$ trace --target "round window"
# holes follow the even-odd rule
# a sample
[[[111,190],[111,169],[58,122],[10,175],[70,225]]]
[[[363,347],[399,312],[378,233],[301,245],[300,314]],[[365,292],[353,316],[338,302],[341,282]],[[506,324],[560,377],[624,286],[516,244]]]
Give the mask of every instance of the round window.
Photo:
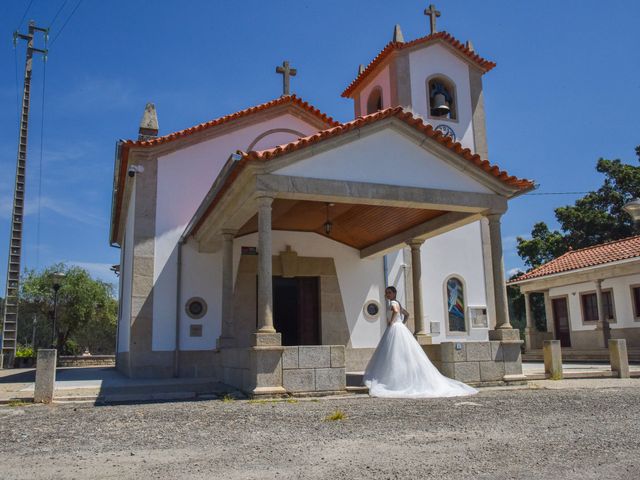
[[[365,316],[369,319],[375,319],[379,316],[380,310],[380,304],[375,300],[368,300],[365,304],[363,310]]]
[[[207,309],[207,305],[203,298],[197,297],[193,297],[186,302],[185,308],[186,312],[191,318],[198,319],[202,317],[206,314]]]

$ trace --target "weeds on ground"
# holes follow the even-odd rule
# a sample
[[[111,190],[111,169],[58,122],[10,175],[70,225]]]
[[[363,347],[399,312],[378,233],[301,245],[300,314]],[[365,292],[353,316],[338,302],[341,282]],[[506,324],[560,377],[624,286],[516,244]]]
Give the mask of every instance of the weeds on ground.
[[[337,410],[326,417],[325,416],[325,421],[336,421],[343,420],[347,417],[346,416],[342,411],[338,410]]]
[[[287,403],[294,404],[298,403],[298,400],[290,398],[286,400]]]
[[[223,403],[224,401],[225,403],[234,401],[235,399],[232,395],[228,394],[225,394],[222,399]]]
[[[10,400],[6,405],[9,407],[20,407],[29,405],[29,403],[18,399],[13,399],[15,400]]]

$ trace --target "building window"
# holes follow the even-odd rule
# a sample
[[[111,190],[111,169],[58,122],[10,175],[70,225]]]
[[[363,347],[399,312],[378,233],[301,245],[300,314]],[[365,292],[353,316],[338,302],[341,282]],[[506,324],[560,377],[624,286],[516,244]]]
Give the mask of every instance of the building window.
[[[465,302],[464,299],[464,288],[461,280],[453,276],[452,278],[448,279],[446,285],[448,318],[449,332],[466,332]]]
[[[185,310],[188,316],[194,319],[198,319],[203,317],[206,313],[207,309],[207,305],[204,299],[197,297],[191,297],[187,302],[185,306]]]
[[[383,105],[382,90],[380,87],[375,87],[369,95],[367,102],[367,114],[371,114],[383,109]]]
[[[457,120],[457,104],[454,84],[449,80],[441,76],[437,76],[429,79],[427,83],[427,96],[429,116],[435,118],[453,120]]]
[[[595,292],[581,294],[581,298],[583,322],[597,322],[599,318],[597,296]],[[612,290],[602,291],[604,312],[608,321],[611,322],[615,322],[615,316]]]
[[[634,315],[636,319],[636,320],[640,320],[640,286],[632,286],[631,288],[632,298],[632,302],[634,311]]]

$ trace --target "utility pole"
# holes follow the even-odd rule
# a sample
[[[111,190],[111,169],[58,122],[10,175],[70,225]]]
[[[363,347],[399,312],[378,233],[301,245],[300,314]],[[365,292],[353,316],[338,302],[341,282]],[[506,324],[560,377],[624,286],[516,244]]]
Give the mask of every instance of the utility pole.
[[[14,33],[14,46],[19,39],[27,41],[24,82],[20,120],[17,159],[10,236],[8,261],[2,329],[2,355],[0,355],[0,367],[12,368],[17,346],[18,307],[21,260],[26,170],[28,126],[33,53],[40,53],[46,56],[48,50],[34,48],[34,37],[36,32],[44,32],[45,46],[47,41],[48,29],[36,26],[33,20],[29,22],[28,33],[24,34],[18,32]]]

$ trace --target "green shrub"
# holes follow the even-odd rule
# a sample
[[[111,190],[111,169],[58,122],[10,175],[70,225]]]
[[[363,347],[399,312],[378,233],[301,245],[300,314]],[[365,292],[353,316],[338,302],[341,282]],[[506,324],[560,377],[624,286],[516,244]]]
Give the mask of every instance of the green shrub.
[[[79,355],[82,351],[81,347],[79,346],[77,342],[72,339],[68,339],[61,350],[61,354],[67,356],[74,356]]]
[[[16,358],[35,358],[35,353],[33,347],[29,346],[25,346],[19,345],[16,351]]]

